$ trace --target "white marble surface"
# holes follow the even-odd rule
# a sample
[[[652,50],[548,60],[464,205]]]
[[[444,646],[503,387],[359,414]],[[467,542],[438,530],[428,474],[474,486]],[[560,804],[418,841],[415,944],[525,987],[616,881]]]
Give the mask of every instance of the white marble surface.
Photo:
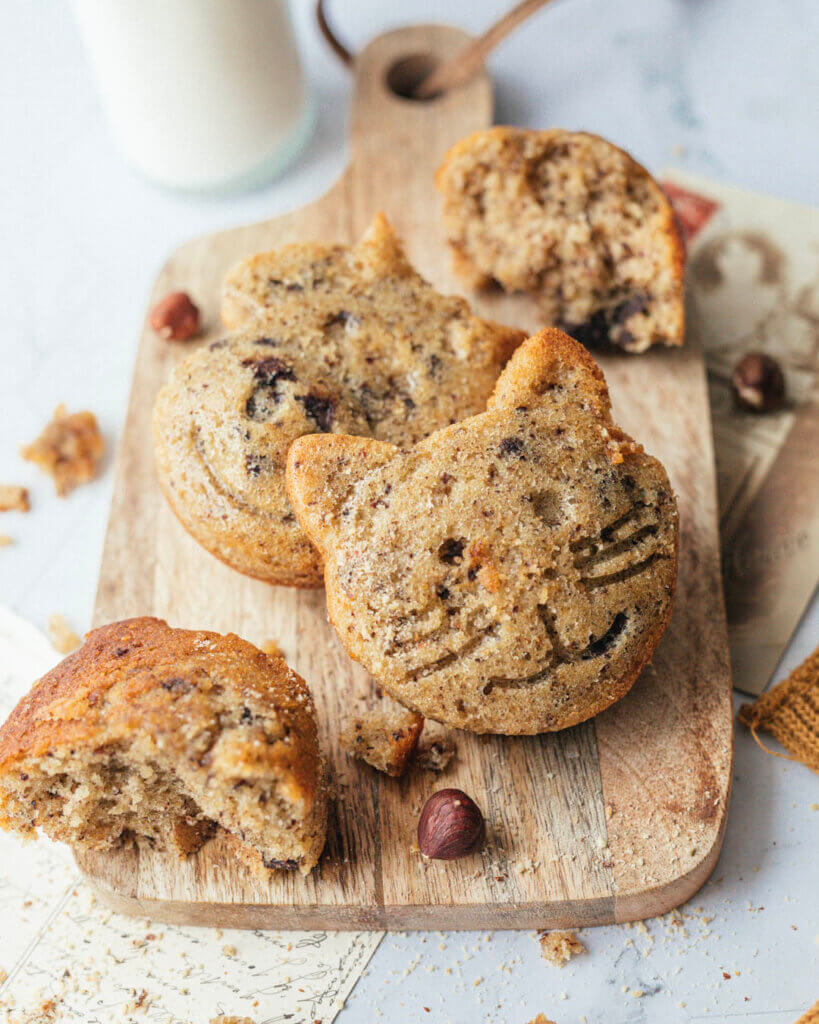
[[[3,0],[4,28],[0,36],[0,236],[5,244],[0,290],[3,324],[0,334],[0,480],[30,485],[34,507],[29,516],[7,515],[1,525],[18,543],[0,553],[0,599],[41,626],[57,610],[81,630],[89,624],[112,474],[58,503],[48,482],[15,455],[18,445],[34,436],[58,401],[94,409],[112,443],[120,432],[145,294],[166,252],[190,236],[275,214],[310,200],[329,186],[344,164],[347,76],[314,32],[306,0],[296,4],[305,51],[320,107],[319,129],[299,165],[273,186],[248,196],[209,201],[161,194],[132,176],[114,152],[66,5],[55,0]],[[347,1024],[376,1020],[524,1023],[541,1010],[561,1024],[754,1019],[761,1024],[790,1024],[819,994],[819,823],[817,778],[806,769],[764,756],[741,731],[737,738],[735,789],[725,850],[713,879],[694,902],[713,922],[686,921],[687,936],[661,922],[649,923],[650,936],[616,927],[586,933],[590,954],[561,971],[542,962],[532,934],[387,936],[339,1020]],[[819,201],[819,133],[817,124],[819,8],[813,0],[564,0],[539,15],[492,58],[499,120],[520,124],[592,129],[612,138],[654,169],[671,164],[802,202]],[[477,31],[501,12],[504,0],[402,4],[371,0],[335,0],[330,11],[353,45],[406,20],[450,20]],[[786,655],[784,668],[799,662],[818,642],[819,608],[815,604]]]

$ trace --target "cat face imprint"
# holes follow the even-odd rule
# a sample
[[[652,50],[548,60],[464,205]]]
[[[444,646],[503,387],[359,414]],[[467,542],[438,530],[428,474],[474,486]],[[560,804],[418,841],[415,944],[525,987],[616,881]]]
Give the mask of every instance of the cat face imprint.
[[[430,717],[479,732],[532,733],[562,728],[588,717],[624,695],[652,653],[668,621],[676,575],[677,521],[675,502],[663,467],[613,424],[603,375],[581,345],[551,328],[524,342],[501,376],[486,412],[438,432],[406,452],[378,441],[340,436],[302,438],[291,447],[287,473],[288,491],[301,526],[323,553],[329,615],[347,650],[394,696]]]

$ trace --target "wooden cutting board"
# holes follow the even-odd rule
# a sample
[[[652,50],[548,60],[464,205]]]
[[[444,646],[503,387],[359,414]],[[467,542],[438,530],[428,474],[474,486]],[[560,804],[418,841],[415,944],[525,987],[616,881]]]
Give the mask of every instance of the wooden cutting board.
[[[711,873],[721,847],[730,788],[732,753],[731,703],[725,618],[720,583],[713,453],[702,356],[694,349],[604,360],[617,418],[666,464],[678,496],[682,529],[680,576],[673,620],[660,649],[627,698],[595,720],[561,733],[528,738],[481,737],[457,732],[458,761],[441,777],[419,771],[397,782],[345,758],[338,745],[339,724],[355,702],[371,693],[370,677],[347,658],[326,620],[323,592],[274,588],[246,578],[217,562],[188,537],[160,496],[153,470],[150,423],[154,394],[189,347],[161,342],[145,326],[119,456],[95,613],[96,623],[152,612],[177,626],[234,631],[256,643],[274,638],[314,692],[337,792],[325,856],[313,876],[275,872],[263,883],[226,857],[218,837],[186,862],[132,849],[102,855],[76,852],[80,868],[109,904],[122,911],[171,922],[246,927],[305,928],[541,928],[609,923],[660,914],[688,899]],[[174,288],[189,290],[204,309],[208,338],[218,331],[219,284],[229,265],[251,253],[298,240],[354,241],[380,209],[393,220],[415,265],[443,291],[458,291],[442,236],[432,176],[448,146],[492,121],[492,87],[486,74],[445,96],[423,103],[400,98],[388,86],[413,69],[412,56],[439,60],[456,52],[469,38],[453,28],[426,26],[395,31],[374,41],[356,61],[350,164],[340,181],[319,202],[284,217],[196,240],[173,254],[156,281],[151,303]],[[458,786],[473,796],[486,814],[489,838],[483,854],[457,862],[426,862],[412,849],[418,813],[425,798],[440,786]],[[496,296],[474,302],[481,313],[534,330],[541,324],[525,299]]]

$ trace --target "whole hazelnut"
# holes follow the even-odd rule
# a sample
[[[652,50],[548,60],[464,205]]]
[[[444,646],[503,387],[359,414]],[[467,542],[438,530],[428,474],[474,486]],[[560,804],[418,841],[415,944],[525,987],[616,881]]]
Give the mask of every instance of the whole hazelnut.
[[[424,856],[436,859],[451,860],[466,856],[476,851],[482,843],[484,832],[484,821],[481,811],[468,795],[458,789],[448,788],[437,792],[428,799],[420,815],[417,832],[419,849]]]
[[[178,291],[168,294],[153,307],[149,320],[151,328],[162,338],[172,341],[184,341],[190,339],[199,331],[200,321],[200,312],[187,293]]]
[[[743,409],[755,412],[769,412],[781,408],[785,399],[785,383],[783,374],[779,364],[775,359],[765,353],[753,352],[745,355],[737,364],[732,375],[732,387],[737,405]]]

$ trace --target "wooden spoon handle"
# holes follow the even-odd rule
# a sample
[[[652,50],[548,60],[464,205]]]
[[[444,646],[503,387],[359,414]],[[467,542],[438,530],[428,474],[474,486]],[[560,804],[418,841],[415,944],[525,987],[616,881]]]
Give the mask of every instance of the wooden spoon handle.
[[[418,99],[429,99],[465,83],[480,70],[490,52],[519,25],[542,7],[554,0],[522,0],[479,37],[474,40],[455,56],[436,67],[413,88],[411,95]],[[355,56],[345,44],[341,42],[328,22],[323,0],[318,0],[316,10],[317,23],[325,39],[342,62],[349,66],[355,62]]]
[[[509,34],[520,24],[542,7],[554,0],[522,0],[504,16],[453,58],[435,69],[419,83],[413,91],[414,98],[427,99],[463,84],[471,78],[483,65],[490,52]]]

